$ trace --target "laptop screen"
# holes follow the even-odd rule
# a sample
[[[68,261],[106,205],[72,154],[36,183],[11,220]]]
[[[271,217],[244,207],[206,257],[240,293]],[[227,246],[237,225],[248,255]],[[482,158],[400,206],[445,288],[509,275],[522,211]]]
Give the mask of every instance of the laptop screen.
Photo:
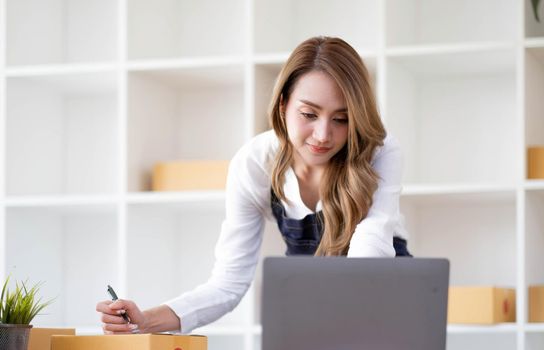
[[[263,331],[262,350],[280,350],[284,349],[311,350],[328,349],[341,350],[370,349],[374,350],[401,349],[434,350],[446,348],[447,299],[449,276],[449,262],[444,259],[398,258],[292,257],[265,258],[263,269],[262,322]]]

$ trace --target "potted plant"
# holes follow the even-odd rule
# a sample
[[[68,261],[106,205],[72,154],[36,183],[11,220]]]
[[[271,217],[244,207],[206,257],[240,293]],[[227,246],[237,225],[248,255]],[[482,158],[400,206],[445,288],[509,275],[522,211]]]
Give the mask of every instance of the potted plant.
[[[538,8],[540,1],[541,0],[531,0],[533,12],[536,20],[538,22],[540,22],[540,19],[538,15]]]
[[[8,289],[9,276],[4,283],[0,297],[0,349],[5,350],[27,350],[30,331],[32,327],[30,324],[34,317],[52,302],[52,300],[44,302],[37,298],[40,285],[36,284],[29,289],[22,281],[20,285],[17,281],[13,292]]]

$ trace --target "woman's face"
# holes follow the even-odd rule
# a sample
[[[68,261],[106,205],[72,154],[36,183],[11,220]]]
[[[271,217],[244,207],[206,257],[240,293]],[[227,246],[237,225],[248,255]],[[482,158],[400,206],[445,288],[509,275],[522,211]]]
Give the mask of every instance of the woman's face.
[[[348,118],[347,109],[344,97],[340,89],[334,80],[327,73],[319,71],[312,71],[300,77],[296,83],[284,109],[289,139],[295,150],[294,158],[295,164],[308,167],[321,167],[327,165],[330,160],[346,143],[348,135]]]

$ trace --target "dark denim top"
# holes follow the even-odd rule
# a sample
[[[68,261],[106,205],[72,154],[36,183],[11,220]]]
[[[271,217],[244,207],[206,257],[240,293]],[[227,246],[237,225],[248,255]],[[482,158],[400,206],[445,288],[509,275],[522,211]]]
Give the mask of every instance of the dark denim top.
[[[314,255],[321,240],[323,232],[323,215],[322,211],[310,214],[299,220],[287,217],[286,211],[278,197],[275,194],[271,189],[271,207],[273,214],[277,221],[278,227],[287,246],[286,255]],[[407,241],[399,237],[394,237],[393,244],[396,252],[396,256],[411,256],[407,249]]]

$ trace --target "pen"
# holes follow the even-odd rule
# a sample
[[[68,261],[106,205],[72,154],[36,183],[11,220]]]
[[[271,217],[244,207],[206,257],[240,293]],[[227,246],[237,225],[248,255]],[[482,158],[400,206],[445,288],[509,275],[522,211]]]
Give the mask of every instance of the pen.
[[[118,299],[117,295],[113,289],[109,284],[108,287],[107,291],[110,295],[112,300],[114,301],[118,300]],[[126,313],[127,312],[121,314],[121,315],[126,322],[129,323],[130,323],[130,319],[129,318],[126,314]]]

